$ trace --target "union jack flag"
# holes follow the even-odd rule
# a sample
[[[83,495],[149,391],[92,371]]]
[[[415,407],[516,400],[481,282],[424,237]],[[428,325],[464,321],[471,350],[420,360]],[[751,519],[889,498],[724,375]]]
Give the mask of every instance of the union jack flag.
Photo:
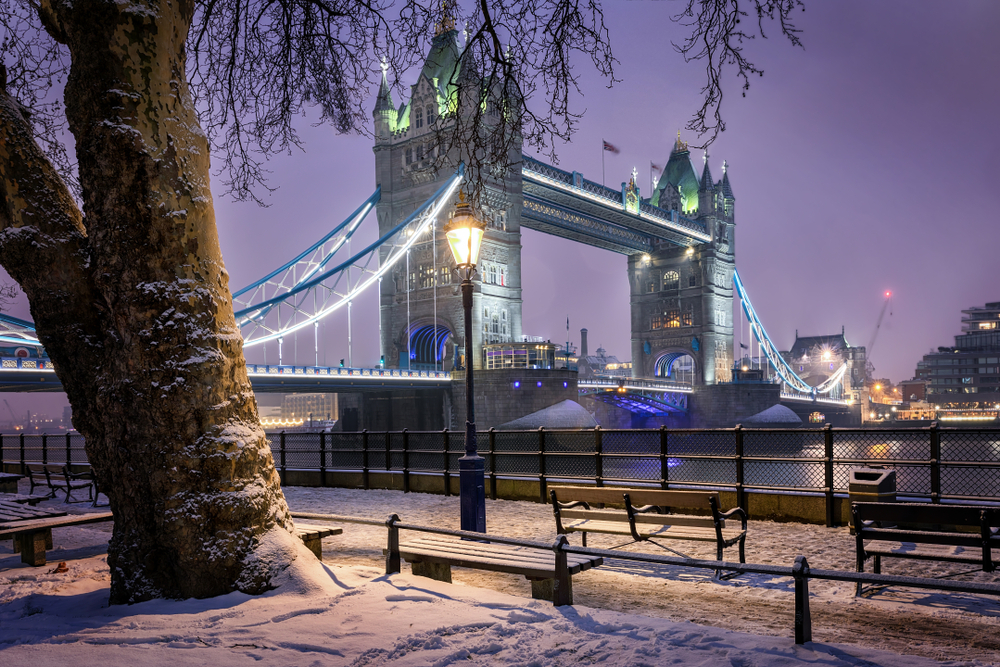
[[[609,142],[603,140],[603,150],[612,152],[614,154],[620,153],[620,150]]]

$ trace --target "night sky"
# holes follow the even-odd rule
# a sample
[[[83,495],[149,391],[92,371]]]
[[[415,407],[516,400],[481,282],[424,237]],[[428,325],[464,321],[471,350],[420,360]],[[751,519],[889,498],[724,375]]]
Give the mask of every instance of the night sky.
[[[748,56],[766,71],[742,99],[737,80],[729,80],[723,109],[728,129],[710,149],[710,165],[716,180],[726,159],[736,200],[737,266],[766,329],[780,349],[789,349],[795,337],[838,333],[843,325],[851,345],[868,345],[887,289],[895,296],[871,355],[878,376],[897,381],[911,377],[921,356],[960,332],[961,309],[1000,299],[1000,250],[997,111],[1000,107],[1000,53],[994,32],[1000,23],[1000,4],[992,1],[841,0],[835,3],[809,1],[805,13],[795,13],[806,49],[796,49],[773,30],[747,47]],[[616,188],[636,166],[644,197],[649,195],[649,163],[665,164],[678,131],[694,145],[699,140],[682,128],[698,105],[704,70],[699,63],[685,64],[670,44],[684,35],[668,18],[680,7],[678,2],[606,2],[606,18],[622,82],[610,89],[580,61],[583,90],[577,109],[587,111],[571,144],[558,146],[559,166],[601,181],[602,138],[621,148],[621,154],[605,153],[608,185]],[[376,187],[370,138],[340,135],[305,118],[300,128],[307,150],[273,160],[271,184],[280,187],[264,209],[215,197],[220,234],[232,289],[238,289],[291,258],[351,212]],[[626,257],[524,229],[523,243],[524,333],[565,342],[568,315],[571,341],[578,344],[580,327],[588,327],[591,351],[600,344],[623,360],[631,357]],[[378,363],[377,294],[355,302],[353,334],[355,366]],[[320,360],[333,365],[348,354],[345,316],[324,325]],[[308,330],[297,345],[297,363],[313,363],[312,333]],[[297,344],[286,339],[285,362],[293,360]],[[691,151],[696,172],[702,173],[701,151]],[[375,218],[370,216],[367,238],[375,238]],[[22,394],[15,408],[35,404]],[[263,361],[256,347],[247,360]],[[276,348],[270,348],[267,361],[276,362]]]

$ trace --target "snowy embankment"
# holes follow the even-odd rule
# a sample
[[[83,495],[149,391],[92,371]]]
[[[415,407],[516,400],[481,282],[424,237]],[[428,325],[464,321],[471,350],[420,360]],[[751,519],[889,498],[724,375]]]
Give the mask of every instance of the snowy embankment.
[[[814,643],[796,647],[792,641],[791,581],[747,576],[725,583],[712,582],[710,573],[614,561],[574,577],[576,606],[560,608],[532,599],[524,578],[455,568],[453,585],[401,573],[387,578],[381,573],[385,528],[346,524],[344,535],[325,539],[321,583],[286,587],[260,597],[235,594],[209,600],[153,601],[126,607],[107,607],[109,574],[104,553],[110,525],[57,529],[47,568],[23,567],[7,542],[0,543],[0,665],[55,664],[116,666],[141,664],[228,665],[425,665],[476,664],[571,665],[595,663],[619,665],[930,665],[937,659],[956,665],[1000,664],[1000,602],[988,598],[891,589],[868,600],[855,599],[849,584],[812,582]],[[393,511],[409,522],[458,527],[458,498],[383,491],[286,488],[292,509],[383,519]],[[847,530],[752,521],[748,541],[748,561],[788,564],[802,552],[814,567],[852,568],[853,544]],[[555,536],[551,510],[540,504],[498,501],[488,503],[488,526],[498,533],[547,539]],[[711,557],[712,545],[682,545],[690,555]],[[941,568],[931,563],[919,573],[931,576]],[[67,561],[68,572],[55,572],[57,561]],[[995,574],[969,576],[995,582]],[[597,538],[593,546],[611,546]]]

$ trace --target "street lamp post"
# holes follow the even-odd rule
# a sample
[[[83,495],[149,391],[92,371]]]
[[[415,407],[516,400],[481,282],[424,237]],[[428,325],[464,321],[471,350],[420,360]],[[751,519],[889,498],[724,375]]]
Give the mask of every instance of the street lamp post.
[[[456,262],[457,269],[462,279],[461,285],[464,313],[467,420],[465,442],[465,455],[459,459],[461,530],[485,532],[485,460],[477,452],[474,406],[472,306],[473,302],[473,278],[480,248],[486,225],[472,214],[470,206],[460,190],[459,198],[453,217],[443,228]]]

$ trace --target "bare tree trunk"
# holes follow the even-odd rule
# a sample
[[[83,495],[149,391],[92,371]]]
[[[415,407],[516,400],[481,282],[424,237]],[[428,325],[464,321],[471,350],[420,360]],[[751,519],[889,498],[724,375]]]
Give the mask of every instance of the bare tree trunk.
[[[116,518],[109,550],[113,604],[157,597],[205,597],[236,590],[254,593],[271,588],[274,576],[289,565],[296,552],[290,517],[257,412],[246,370],[218,239],[209,184],[209,149],[197,120],[186,81],[184,45],[192,13],[191,3],[47,0],[40,13],[49,33],[70,48],[72,66],[65,92],[67,115],[74,135],[84,198],[83,217],[35,143],[13,100],[4,93],[0,110],[0,184],[6,205],[0,213],[0,261],[27,293],[40,338],[54,362],[73,409],[75,425],[86,438],[87,454]]]

